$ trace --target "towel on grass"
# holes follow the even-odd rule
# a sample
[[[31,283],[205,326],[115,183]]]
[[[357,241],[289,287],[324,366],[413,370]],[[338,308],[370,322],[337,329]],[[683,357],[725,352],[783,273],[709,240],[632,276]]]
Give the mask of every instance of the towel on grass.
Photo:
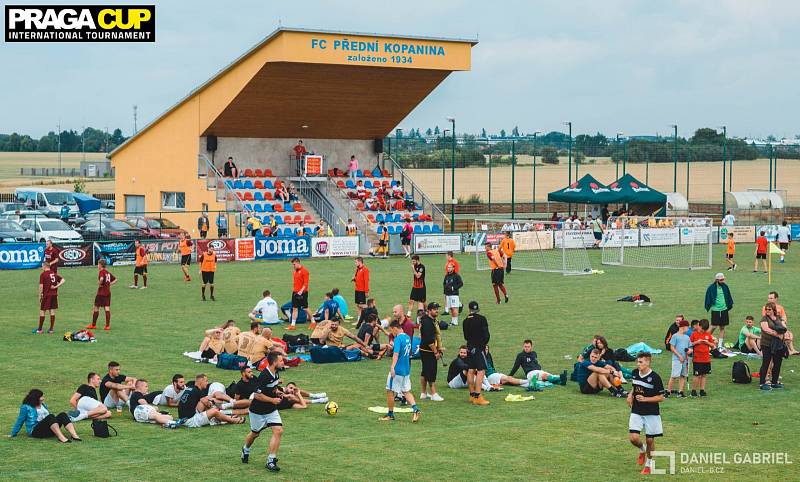
[[[369,407],[367,408],[369,411],[381,414],[388,414],[388,408],[380,406],[375,406],[373,407]],[[413,412],[412,408],[408,407],[395,407],[394,410],[395,413],[411,413]]]

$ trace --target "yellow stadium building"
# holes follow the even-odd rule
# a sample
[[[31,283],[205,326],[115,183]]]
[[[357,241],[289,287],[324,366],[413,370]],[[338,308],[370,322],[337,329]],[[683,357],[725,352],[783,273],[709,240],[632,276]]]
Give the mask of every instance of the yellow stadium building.
[[[116,172],[116,202],[129,216],[138,213],[160,213],[196,236],[199,211],[254,211],[257,216],[273,212],[272,202],[279,193],[259,186],[291,183],[321,186],[330,182],[325,174],[334,169],[347,171],[351,155],[356,157],[365,172],[383,164],[382,140],[453,71],[470,71],[471,51],[477,40],[402,36],[279,28],[193,91],[112,152],[109,157]],[[300,139],[308,153],[322,156],[309,160],[311,170],[319,168],[320,174],[298,170],[295,147]],[[225,177],[224,164],[229,157],[233,158],[240,178]],[[320,216],[318,204],[299,211]],[[230,233],[236,235],[237,216],[232,216]],[[238,189],[249,182],[254,186],[252,191]],[[264,199],[248,203],[253,196]],[[309,202],[301,196],[301,207]],[[367,209],[355,202],[357,210]]]

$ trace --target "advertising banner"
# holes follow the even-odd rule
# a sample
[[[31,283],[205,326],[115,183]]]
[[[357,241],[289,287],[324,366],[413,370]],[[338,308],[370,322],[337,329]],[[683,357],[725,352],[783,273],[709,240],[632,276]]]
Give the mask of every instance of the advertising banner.
[[[529,231],[513,232],[513,239],[516,244],[516,249],[519,251],[552,249],[554,245],[554,240],[553,231],[547,230],[541,231]],[[502,233],[496,241],[498,244],[502,238]],[[490,235],[486,235],[488,240]]]
[[[76,242],[72,243],[58,243],[57,246],[60,250],[58,257],[60,258],[57,267],[91,266],[94,262],[93,255],[93,244],[90,242]]]
[[[311,239],[312,248],[311,253],[311,257],[357,257],[359,254],[359,236],[340,236],[338,237],[319,237]]]
[[[680,243],[680,237],[679,228],[642,228],[638,231],[640,232],[639,246],[661,246],[676,245]]]
[[[180,260],[180,254],[177,250],[179,241],[177,238],[173,240],[141,240],[141,244],[146,248],[148,261],[152,263],[178,263]]]
[[[729,234],[733,235],[735,243],[755,243],[755,226],[719,226],[719,243],[726,243]]]
[[[458,253],[461,251],[461,234],[413,234],[413,240],[414,252],[419,254],[440,253],[444,253],[451,251]]]
[[[555,231],[555,248],[577,248],[592,247],[595,241],[593,233],[591,230],[565,230],[563,231]]]
[[[238,261],[250,261],[255,259],[255,238],[241,238],[235,240],[235,259]]]
[[[135,263],[135,246],[133,241],[125,241],[121,242],[93,242],[93,264],[97,264],[98,259],[105,259],[108,265],[131,265]]]
[[[17,269],[33,269],[41,267],[44,257],[44,243],[0,243],[0,270]]]
[[[463,248],[465,253],[474,252],[479,249],[481,249],[485,241],[486,237],[486,233],[480,232],[476,233],[463,233]]]
[[[305,163],[305,173],[306,177],[314,177],[322,175],[322,156],[318,155],[304,155]]]
[[[779,225],[760,225],[754,227],[756,236],[760,235],[760,231],[764,231],[767,239],[771,241],[775,241],[778,231]]]
[[[301,237],[284,237],[254,238],[255,242],[255,259],[284,259],[297,257],[302,258],[311,256],[311,239],[308,235]]]
[[[790,224],[791,240],[796,241],[800,240],[800,224],[793,224],[791,226]]]
[[[678,228],[680,232],[680,244],[703,244],[711,242],[710,237],[712,232],[710,227],[681,227],[683,228]]]
[[[622,238],[624,233],[624,247],[638,247],[639,235],[638,229],[607,229],[603,235],[603,240],[601,243],[601,247],[621,247],[623,242]]]
[[[197,249],[196,253],[206,252],[209,246],[217,255],[217,261],[223,262],[234,261],[236,258],[236,239],[216,239],[212,240],[204,239],[199,239],[195,241]]]

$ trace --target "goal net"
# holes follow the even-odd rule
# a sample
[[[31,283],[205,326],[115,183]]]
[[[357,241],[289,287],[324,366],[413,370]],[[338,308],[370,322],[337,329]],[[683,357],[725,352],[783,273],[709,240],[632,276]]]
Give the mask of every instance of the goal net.
[[[469,244],[476,254],[477,270],[489,270],[489,261],[485,253],[485,244],[489,243],[496,249],[509,232],[516,246],[512,259],[512,269],[517,270],[555,272],[567,275],[591,274],[591,265],[585,248],[594,244],[591,230],[573,229],[573,226],[549,221],[519,219],[511,220],[497,220],[475,219],[474,228]]]
[[[604,229],[602,244],[602,263],[606,265],[614,265],[649,268],[684,269],[710,269],[712,261],[713,228],[711,218],[697,217],[650,217],[638,218],[634,216],[610,217]]]

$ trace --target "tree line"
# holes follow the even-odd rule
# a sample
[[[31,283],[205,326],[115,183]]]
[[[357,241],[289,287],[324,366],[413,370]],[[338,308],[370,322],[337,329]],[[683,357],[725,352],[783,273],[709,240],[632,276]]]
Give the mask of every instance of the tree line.
[[[115,129],[111,132],[89,127],[80,132],[73,130],[63,130],[60,134],[52,131],[36,140],[29,135],[16,133],[8,134],[0,134],[0,152],[58,152],[60,147],[60,152],[110,152],[127,139],[119,128]]]

